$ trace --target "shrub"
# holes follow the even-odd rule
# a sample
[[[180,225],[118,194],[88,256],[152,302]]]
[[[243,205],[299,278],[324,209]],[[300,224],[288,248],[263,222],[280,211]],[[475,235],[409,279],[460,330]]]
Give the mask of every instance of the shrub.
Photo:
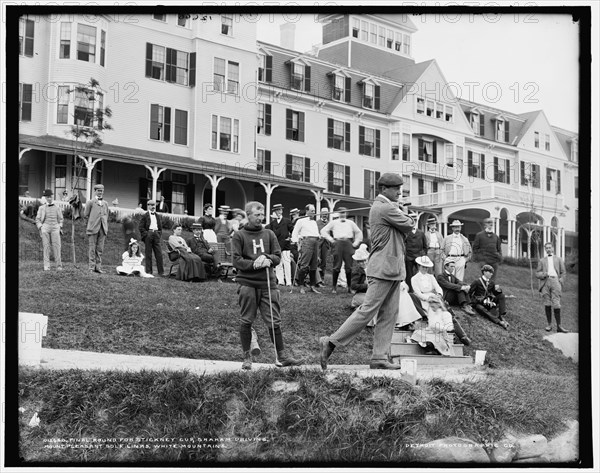
[[[510,257],[506,256],[508,257],[504,257],[502,263],[509,266],[527,267],[528,269],[530,266],[530,260],[527,258],[520,258]],[[531,264],[534,268],[537,267],[537,259],[532,259]]]
[[[568,272],[574,273],[578,273],[579,269],[578,258],[578,250],[574,249],[567,256],[565,261],[565,265]]]
[[[186,217],[181,220],[182,229],[188,231],[192,232],[192,225],[197,222],[194,218],[188,217]]]
[[[162,228],[168,230],[172,229],[174,227],[175,223],[173,219],[169,217],[165,216],[161,216],[160,219],[161,217]]]

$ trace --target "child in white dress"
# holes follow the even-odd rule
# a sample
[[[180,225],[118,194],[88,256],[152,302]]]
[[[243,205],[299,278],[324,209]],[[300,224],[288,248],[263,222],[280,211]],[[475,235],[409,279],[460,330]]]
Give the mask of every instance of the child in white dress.
[[[139,276],[149,278],[153,278],[154,276],[145,272],[145,268],[142,264],[144,257],[140,252],[139,243],[132,237],[129,243],[128,250],[123,253],[122,258],[122,265],[116,268],[118,274],[130,276]]]

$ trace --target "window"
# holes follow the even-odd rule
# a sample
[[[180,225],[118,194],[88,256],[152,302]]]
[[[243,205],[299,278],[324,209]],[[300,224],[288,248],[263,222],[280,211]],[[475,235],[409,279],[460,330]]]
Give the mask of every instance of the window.
[[[410,35],[405,34],[403,35],[404,43],[404,54],[410,55]]]
[[[32,107],[32,84],[23,84],[19,83],[19,109],[20,113],[19,118],[20,121],[31,121]]]
[[[538,131],[534,132],[534,144],[535,148],[539,148],[540,140],[540,136]]]
[[[464,154],[464,150],[462,146],[457,146],[456,149],[456,165],[457,171],[462,171],[463,167]]]
[[[304,64],[294,63],[292,65],[292,73],[291,88],[298,90],[304,90]]]
[[[377,44],[377,25],[375,24],[370,24],[370,42],[374,44]]]
[[[422,195],[426,193],[425,187],[425,183],[424,179],[420,178],[418,180],[418,195]]]
[[[494,157],[494,182],[498,182],[508,184],[510,184],[510,160],[501,158]]]
[[[364,199],[374,200],[377,195],[377,182],[380,177],[380,172],[368,170],[364,170]]]
[[[387,32],[386,42],[386,46],[388,49],[392,49],[393,48],[394,38],[394,34],[393,30],[388,29]]]
[[[146,77],[187,86],[195,86],[195,53],[189,53],[149,43],[146,43]]]
[[[185,15],[183,16],[178,16],[177,23],[178,26],[183,27],[188,27],[188,19]]]
[[[411,138],[409,134],[403,133],[402,155],[402,160],[405,161],[410,161],[411,149]]]
[[[468,151],[468,176],[483,179],[485,179],[485,156],[482,154]]]
[[[71,30],[71,22],[61,22],[60,33],[60,45],[59,58],[69,59],[70,57]]]
[[[23,18],[19,18],[19,54],[28,57],[33,57],[34,41],[34,21]]]
[[[400,158],[400,133],[398,132],[392,132],[391,135],[391,159],[394,160],[399,160]]]
[[[271,154],[270,150],[261,149],[257,149],[257,171],[271,174]]]
[[[286,139],[296,141],[304,142],[304,113],[291,110],[292,109],[286,109]]]
[[[385,28],[380,26],[379,29],[379,33],[378,42],[379,46],[385,46],[386,38],[386,30]]]
[[[54,195],[58,197],[63,194],[62,193],[67,187],[67,155],[55,155],[54,172],[54,176],[55,180],[54,185]]]
[[[96,45],[96,28],[86,25],[78,24],[77,45],[77,59],[80,60],[95,63]]]
[[[239,120],[225,117],[221,117],[216,115],[212,115],[212,131],[211,148],[237,153],[239,148]]]
[[[435,115],[436,119],[444,120],[444,107],[442,104],[436,103],[436,110]]]
[[[266,55],[263,54],[259,54],[258,80],[261,81],[265,81],[266,58]]]
[[[526,186],[530,185],[535,188],[540,188],[540,166],[536,164],[521,161],[520,165],[521,185]]]
[[[166,22],[166,14],[153,14],[153,19],[164,22]]]
[[[551,192],[555,194],[561,194],[561,175],[560,171],[555,169],[547,168],[546,171],[546,190]]]
[[[359,154],[369,156],[380,158],[380,130],[369,128],[363,126],[359,126]]]
[[[166,56],[165,54],[166,48],[161,46],[154,45],[150,45],[151,49],[151,70],[150,77],[154,79],[165,80],[165,74],[164,76],[165,66],[165,60]]]
[[[364,86],[363,107],[371,109],[379,110],[380,104],[380,86],[365,82]]]
[[[328,117],[328,148],[339,149],[348,152],[350,151],[350,123],[334,120]]]
[[[368,22],[364,21],[361,21],[361,40],[367,42],[368,40]]]
[[[545,149],[546,151],[550,151],[550,136],[549,134],[545,134]]]
[[[430,141],[419,139],[418,141],[419,151],[418,156],[418,160],[426,162],[437,163],[437,143],[434,141]]]
[[[286,154],[286,178],[298,181],[310,182],[310,159],[306,157],[297,156],[289,154]]]
[[[225,77],[227,77],[227,93],[231,93],[237,95],[239,91],[239,63],[231,61],[227,61],[223,59],[214,57],[214,90],[217,91],[225,92]]]
[[[454,163],[454,145],[452,144],[446,143],[444,147],[445,149],[445,153],[446,165],[450,167],[453,167]]]
[[[358,38],[359,36],[360,24],[360,20],[356,19],[353,19],[352,34],[352,35],[354,38]]]
[[[94,125],[94,92],[88,89],[80,90],[75,89],[75,98],[74,117],[76,125],[89,127]]]
[[[271,105],[267,104],[259,103],[258,106],[257,132],[257,134],[270,135],[271,133]]]
[[[345,97],[345,77],[341,75],[335,75],[334,83],[333,100],[344,101]]]
[[[171,179],[172,183],[171,194],[171,213],[178,214],[183,214],[186,209],[187,198],[187,193],[188,175],[183,173],[171,172]]]
[[[432,117],[434,116],[434,111],[435,105],[433,100],[426,100],[426,115]]]
[[[570,161],[573,162],[578,162],[578,140],[574,139],[572,139],[570,145]]]
[[[417,114],[424,114],[425,112],[425,101],[423,98],[417,97]]]
[[[69,99],[70,95],[69,93],[70,89],[69,86],[59,86],[58,89],[57,112],[57,124],[68,124]]]
[[[233,16],[231,15],[227,15],[223,14],[222,16],[221,14],[221,34],[229,36],[233,36]]]
[[[578,198],[578,176],[575,176],[574,179],[574,197],[577,198]]]
[[[328,182],[327,187],[328,191],[333,193],[349,195],[350,193],[350,166],[346,166],[330,162],[327,165],[327,178]]]
[[[150,139],[168,142],[170,141],[171,111],[171,107],[164,107],[157,104],[151,104]]]
[[[470,121],[473,132],[477,135],[484,136],[484,115],[478,112],[470,112]]]
[[[453,107],[448,105],[445,105],[444,110],[445,108],[445,121],[449,122],[453,122]]]
[[[411,184],[411,176],[409,175],[403,175],[402,178],[403,178],[402,193],[403,198],[406,198],[410,196]]]
[[[397,52],[401,52],[402,46],[402,34],[397,32],[395,34],[395,49]]]
[[[106,36],[106,32],[103,30],[101,30],[101,36],[100,57],[100,65],[103,66],[105,65],[105,52]]]
[[[504,141],[505,135],[505,130],[504,126],[505,124],[504,120],[499,119],[497,120],[496,121],[496,130],[495,137],[496,141]]]
[[[188,113],[189,112],[175,109],[175,134],[174,141],[176,144],[187,145],[187,129]]]

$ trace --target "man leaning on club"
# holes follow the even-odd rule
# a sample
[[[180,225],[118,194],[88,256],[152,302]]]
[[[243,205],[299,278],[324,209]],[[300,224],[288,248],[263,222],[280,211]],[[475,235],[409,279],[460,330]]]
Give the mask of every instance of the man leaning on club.
[[[371,230],[371,251],[366,270],[368,286],[364,301],[332,335],[320,337],[320,361],[322,369],[327,369],[328,359],[336,347],[345,346],[353,341],[376,315],[378,320],[374,330],[373,348],[370,364],[370,369],[400,369],[400,364],[393,364],[388,361],[388,354],[399,309],[400,283],[405,278],[404,245],[405,234],[411,231],[415,221],[398,206],[403,181],[400,175],[392,173],[384,173],[376,183],[380,192],[375,199],[369,214],[369,222]]]

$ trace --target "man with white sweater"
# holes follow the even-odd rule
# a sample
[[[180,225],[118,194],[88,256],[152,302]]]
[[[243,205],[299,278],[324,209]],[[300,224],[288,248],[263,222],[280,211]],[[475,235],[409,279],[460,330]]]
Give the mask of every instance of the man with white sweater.
[[[36,220],[36,225],[40,233],[43,245],[43,253],[44,271],[50,271],[50,246],[52,246],[53,255],[57,266],[57,270],[63,270],[61,258],[61,238],[63,222],[63,218],[62,209],[53,202],[53,193],[51,189],[45,189],[43,196],[46,200],[46,204],[42,205],[38,210]]]

